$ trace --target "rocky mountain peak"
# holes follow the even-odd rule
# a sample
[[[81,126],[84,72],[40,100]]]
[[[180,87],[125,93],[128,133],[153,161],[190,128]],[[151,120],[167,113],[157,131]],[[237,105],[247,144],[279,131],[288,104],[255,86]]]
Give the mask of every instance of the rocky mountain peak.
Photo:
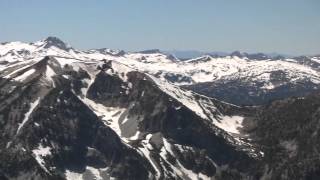
[[[47,37],[44,41],[45,45],[44,48],[49,48],[53,46],[67,51],[71,49],[71,47],[64,42],[58,38],[56,37],[51,36]]]

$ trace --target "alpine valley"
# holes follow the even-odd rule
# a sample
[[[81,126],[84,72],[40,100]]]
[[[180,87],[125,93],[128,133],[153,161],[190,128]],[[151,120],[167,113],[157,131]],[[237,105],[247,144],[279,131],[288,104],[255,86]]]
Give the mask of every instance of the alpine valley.
[[[33,43],[14,42],[1,43],[0,51],[0,180],[60,180],[159,179],[213,179],[217,180],[240,179],[256,180],[281,179],[320,179],[320,56],[304,56],[289,58],[278,56],[273,58],[261,53],[253,54],[237,52],[226,55],[209,55],[187,60],[180,60],[174,56],[157,50],[149,50],[138,52],[127,52],[109,49],[77,50],[55,37],[50,37]]]

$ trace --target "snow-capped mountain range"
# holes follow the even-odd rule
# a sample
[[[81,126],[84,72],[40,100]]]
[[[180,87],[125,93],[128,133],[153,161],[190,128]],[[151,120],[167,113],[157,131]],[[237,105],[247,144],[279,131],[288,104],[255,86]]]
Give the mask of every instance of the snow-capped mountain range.
[[[300,61],[301,57],[293,58],[287,58],[274,59],[262,54],[251,55],[246,53],[234,52],[229,55],[214,58],[208,55],[186,61],[182,61],[171,55],[167,55],[158,50],[151,50],[132,53],[125,53],[124,51],[105,49],[107,48],[83,51],[74,49],[56,37],[50,37],[44,40],[31,43],[14,42],[4,43],[0,44],[0,58],[1,64],[8,63],[13,63],[17,61],[23,61],[30,59],[47,56],[60,56],[65,58],[69,58],[83,60],[100,60],[104,59],[118,61],[129,66],[158,76],[178,85],[187,85],[199,83],[209,82],[222,79],[226,79],[245,78],[253,76],[255,81],[263,82],[266,89],[273,89],[276,85],[269,84],[270,72],[275,71],[284,71],[289,79],[294,82],[308,78],[315,83],[320,83],[318,70],[320,67],[320,58],[316,56],[314,57],[305,57],[315,64],[311,67],[307,66]],[[178,77],[175,79],[170,79],[175,76]]]
[[[320,66],[320,57],[315,56],[311,57],[304,56],[293,58],[287,58],[279,57],[271,58],[263,54],[252,54],[236,52],[225,56],[214,57],[209,55],[193,59],[182,61],[172,55],[165,54],[158,50],[150,50],[139,52],[127,53],[123,51],[107,49],[106,48],[100,49],[81,51],[73,48],[57,38],[50,37],[44,40],[31,43],[13,42],[0,44],[0,70],[9,65],[22,61],[48,56],[54,56],[61,59],[73,59],[86,61],[103,59],[116,61],[129,66],[134,69],[151,74],[163,80],[167,80],[172,83],[195,91],[201,94],[217,98],[231,103],[248,105],[262,104],[274,99],[293,96],[303,96],[320,88],[320,76],[319,72]],[[226,97],[225,92],[227,92],[235,95]],[[239,95],[233,91],[243,92]]]
[[[225,102],[188,90],[209,83],[224,85],[235,81],[239,84],[248,84],[262,91],[274,91],[288,83],[296,90],[295,84],[313,84],[306,88],[314,90],[320,82],[318,70],[319,66],[319,57],[304,57],[304,59],[274,59],[256,60],[246,57],[231,56],[219,57],[208,56],[182,61],[173,56],[164,54],[156,50],[131,53],[107,49],[81,51],[75,49],[53,36],[44,40],[32,43],[11,42],[1,44],[0,49],[0,147],[0,179],[66,179],[70,180],[117,179],[256,179],[268,177],[303,177],[310,174],[306,171],[288,173],[286,167],[268,160],[272,157],[280,157],[278,153],[270,150],[269,134],[259,133],[256,129],[267,129],[271,127],[280,132],[273,124],[277,119],[273,120],[264,113],[273,110],[260,107],[242,107]],[[310,109],[306,122],[317,117],[316,109]],[[284,156],[289,162],[297,156]],[[280,102],[282,108],[287,107],[287,103]],[[288,149],[298,154],[298,147],[294,150]],[[266,122],[265,118],[271,119],[270,124]],[[277,116],[282,117],[281,112],[276,112]],[[282,147],[281,142],[275,145]]]

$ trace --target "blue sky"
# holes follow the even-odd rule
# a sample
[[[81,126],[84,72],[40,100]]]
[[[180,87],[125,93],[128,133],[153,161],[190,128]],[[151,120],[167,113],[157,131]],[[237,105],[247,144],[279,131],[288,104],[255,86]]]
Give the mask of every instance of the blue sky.
[[[50,36],[56,36],[69,43],[76,48],[83,49],[104,47],[128,50],[138,50],[156,48],[167,50],[172,50],[229,51],[237,50],[251,52],[278,52],[296,55],[301,54],[320,54],[320,0],[314,0],[180,0],[50,0],[0,0],[0,42],[18,40],[30,42]]]

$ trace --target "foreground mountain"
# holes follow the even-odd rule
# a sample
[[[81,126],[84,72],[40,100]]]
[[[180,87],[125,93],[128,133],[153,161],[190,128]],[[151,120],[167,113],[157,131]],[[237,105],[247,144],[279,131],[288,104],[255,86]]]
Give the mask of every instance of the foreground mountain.
[[[265,172],[263,176],[268,179],[320,179],[320,161],[319,157],[320,145],[320,96],[319,92],[302,98],[292,98],[276,101],[261,109],[257,114],[256,119],[256,125],[252,127],[252,137],[257,139],[258,144],[260,144],[264,152]]]
[[[18,43],[8,43],[2,46],[1,54],[7,50],[13,52],[14,56],[3,55],[0,76],[0,178],[6,179],[145,179],[319,179],[318,140],[318,119],[320,104],[319,93],[303,98],[292,98],[275,102],[265,107],[249,107],[243,108],[201,95],[177,86],[186,80],[175,81],[158,73],[160,64],[166,67],[168,71],[177,68],[177,73],[184,63],[187,72],[191,65],[197,67],[197,62],[193,60],[181,62],[174,58],[154,51],[135,53],[127,53],[105,49],[80,51],[74,49],[55,38],[50,38],[32,44]],[[289,62],[281,67],[295,66],[286,72],[301,72],[296,76],[308,78],[316,84],[318,76],[315,68],[300,62],[296,63]],[[246,65],[253,60],[225,57],[231,61],[240,61]],[[198,63],[203,66],[214,59],[209,57],[209,61],[198,59]],[[192,81],[198,76],[188,76]],[[260,60],[254,63],[263,62],[269,62]],[[270,61],[270,65],[278,61]]]
[[[12,42],[0,45],[0,70],[6,66],[27,59],[33,59],[49,55],[51,56],[83,60],[100,60],[105,59],[117,61],[127,65],[134,69],[151,74],[161,79],[165,79],[172,83],[194,91],[201,94],[219,99],[227,102],[239,105],[259,105],[264,104],[272,100],[296,96],[300,97],[318,90],[320,86],[320,77],[319,73],[320,63],[320,59],[318,56],[310,57],[305,56],[293,58],[273,57],[260,53],[254,54],[235,52],[229,55],[217,56],[211,56],[209,55],[184,61],[179,60],[175,56],[163,54],[158,50],[150,50],[133,53],[127,53],[123,51],[106,49],[102,49],[83,51],[77,50],[67,45],[57,38],[53,37],[33,43]]]
[[[63,60],[48,56],[42,59],[27,60],[7,67],[1,73],[1,103],[0,107],[1,117],[1,143],[0,164],[1,174],[8,179],[15,178],[20,179],[73,179],[77,178],[90,179],[94,177],[98,179],[113,177],[119,179],[173,179],[200,178],[204,179],[214,176],[219,177],[221,173],[234,169],[238,176],[246,176],[255,168],[254,164],[263,156],[260,150],[253,145],[249,143],[249,139],[239,132],[241,124],[249,113],[243,109],[192,93],[170,84],[158,80],[153,76],[136,71],[120,63],[113,62],[110,70],[110,63],[98,61]]]

